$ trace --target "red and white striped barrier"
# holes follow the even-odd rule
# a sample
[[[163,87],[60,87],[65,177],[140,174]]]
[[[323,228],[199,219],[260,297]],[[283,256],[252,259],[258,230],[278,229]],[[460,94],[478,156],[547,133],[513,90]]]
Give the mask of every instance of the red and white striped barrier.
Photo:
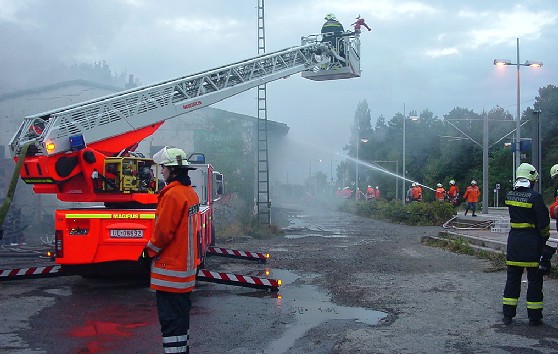
[[[208,247],[208,254],[226,257],[237,258],[249,260],[253,260],[258,261],[264,264],[270,256],[269,253],[254,252],[235,250],[216,247]]]
[[[33,278],[54,276],[59,274],[61,267],[60,265],[52,265],[54,266],[36,267],[25,268],[15,269],[0,269],[0,280],[12,280],[26,278]]]
[[[282,280],[257,277],[253,276],[224,273],[211,271],[206,269],[199,269],[198,271],[197,280],[202,281],[231,285],[255,288],[268,290],[276,292],[282,283]]]

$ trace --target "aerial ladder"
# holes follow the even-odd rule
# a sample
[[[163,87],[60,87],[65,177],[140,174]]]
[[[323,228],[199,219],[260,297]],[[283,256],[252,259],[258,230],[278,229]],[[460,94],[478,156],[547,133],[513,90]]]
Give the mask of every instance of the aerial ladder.
[[[87,208],[58,210],[55,216],[55,240],[56,262],[67,267],[125,261],[137,261],[151,235],[159,188],[156,182],[157,167],[151,159],[134,152],[139,142],[152,134],[167,120],[210,105],[255,87],[299,73],[305,78],[317,81],[360,77],[360,43],[358,34],[347,32],[337,40],[344,41],[343,52],[339,53],[331,43],[322,41],[323,34],[302,37],[301,45],[261,55],[250,59],[191,75],[131,89],[89,101],[25,117],[9,144],[11,154],[17,164],[16,172],[24,182],[32,185],[35,193],[55,194],[60,201],[68,202],[104,203],[105,208]],[[203,153],[192,156],[190,162],[199,168],[200,176],[193,176],[201,204],[200,254],[203,258],[214,240],[212,224],[212,204],[222,192],[222,176],[204,161]],[[0,215],[0,225],[6,216]],[[4,204],[1,210],[8,210]],[[6,198],[8,204],[12,198]]]

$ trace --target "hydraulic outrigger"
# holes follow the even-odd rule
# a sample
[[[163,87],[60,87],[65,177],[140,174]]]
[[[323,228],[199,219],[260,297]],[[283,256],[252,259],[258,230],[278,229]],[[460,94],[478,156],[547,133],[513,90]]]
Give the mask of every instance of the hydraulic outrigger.
[[[236,274],[221,272],[200,268],[197,275],[197,281],[201,281],[252,288],[264,290],[273,292],[277,292],[282,283],[281,279],[275,279],[250,275]],[[0,281],[4,281],[43,278],[74,275],[73,273],[64,271],[64,267],[60,265],[53,265],[49,266],[38,266],[26,268],[0,269]],[[213,247],[209,247],[207,255],[233,258],[266,263],[271,256],[267,253],[243,251]],[[51,255],[48,251],[46,256]]]

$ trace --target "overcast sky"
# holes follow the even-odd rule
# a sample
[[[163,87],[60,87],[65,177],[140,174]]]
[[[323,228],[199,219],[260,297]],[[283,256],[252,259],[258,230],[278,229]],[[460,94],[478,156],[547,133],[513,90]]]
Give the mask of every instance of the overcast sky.
[[[481,112],[499,105],[516,115],[516,67],[495,68],[494,58],[506,58],[516,64],[516,38],[520,38],[520,64],[530,59],[545,62],[541,70],[521,67],[521,109],[531,106],[539,88],[558,81],[558,1],[540,0],[523,1],[479,0],[458,1],[436,0],[411,1],[399,0],[334,1],[322,0],[266,0],[265,7],[266,50],[272,51],[300,44],[300,36],[319,33],[325,13],[333,12],[348,30],[359,13],[374,30],[362,32],[362,78],[325,82],[314,82],[295,76],[268,85],[268,118],[290,125],[290,138],[328,148],[313,152],[316,159],[326,159],[348,141],[352,121],[358,102],[365,99],[369,104],[373,120],[382,113],[388,121],[397,112],[429,109],[440,118],[456,106]],[[197,72],[257,56],[257,0],[208,0],[204,1],[162,0],[0,0],[0,42],[2,46],[0,84],[19,89],[28,88],[28,81],[40,67],[55,62],[67,63],[105,61],[118,73],[125,71],[147,84]],[[257,117],[256,89],[213,106]]]

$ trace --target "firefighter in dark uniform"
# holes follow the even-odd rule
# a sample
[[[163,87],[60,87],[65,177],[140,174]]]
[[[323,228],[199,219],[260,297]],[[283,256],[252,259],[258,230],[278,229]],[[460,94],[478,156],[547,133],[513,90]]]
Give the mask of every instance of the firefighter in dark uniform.
[[[513,190],[507,193],[505,202],[509,209],[510,223],[511,229],[508,236],[506,260],[507,268],[507,278],[503,296],[503,324],[509,325],[515,316],[521,288],[521,280],[524,268],[526,268],[528,284],[526,299],[529,325],[537,326],[542,324],[543,294],[543,271],[539,270],[539,264],[542,263],[543,249],[550,235],[550,222],[549,211],[544,202],[541,194],[533,190],[533,186],[538,180],[539,176],[534,166],[523,162],[516,170],[516,179]]]
[[[329,42],[332,48],[338,52],[340,56],[344,57],[344,48],[342,36],[344,29],[341,23],[337,20],[335,14],[330,13],[325,16],[326,21],[323,25],[321,31],[323,37],[322,42]]]

